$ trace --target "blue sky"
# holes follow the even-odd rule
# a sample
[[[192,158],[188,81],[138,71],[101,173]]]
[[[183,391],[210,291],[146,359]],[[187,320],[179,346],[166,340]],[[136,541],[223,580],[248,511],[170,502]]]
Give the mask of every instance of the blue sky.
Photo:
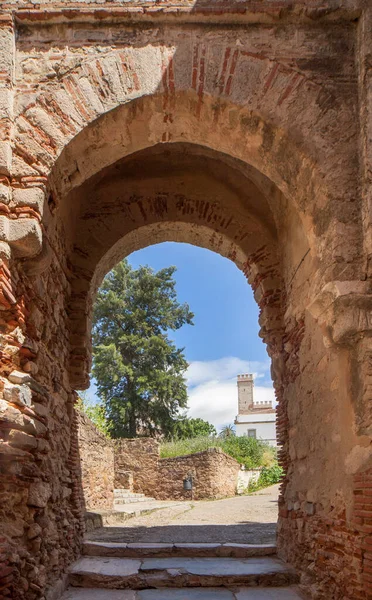
[[[189,394],[189,416],[208,419],[218,428],[233,421],[237,411],[237,399],[236,374],[243,372],[252,372],[256,374],[255,387],[255,396],[257,400],[274,398],[270,374],[270,364],[265,346],[258,336],[258,307],[254,300],[252,291],[244,276],[231,261],[210,251],[187,244],[168,242],[148,247],[132,254],[127,258],[134,269],[141,265],[149,265],[155,270],[172,265],[178,267],[175,276],[179,302],[187,302],[195,315],[194,326],[185,326],[176,332],[172,332],[172,336],[179,347],[184,347],[187,360],[190,364],[187,374]],[[94,383],[89,390],[89,397],[94,399]]]

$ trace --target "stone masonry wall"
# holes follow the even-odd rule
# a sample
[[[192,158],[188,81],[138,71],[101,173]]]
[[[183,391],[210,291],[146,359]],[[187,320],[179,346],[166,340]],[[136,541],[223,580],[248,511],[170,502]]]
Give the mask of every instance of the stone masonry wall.
[[[159,460],[159,486],[154,495],[160,500],[172,499],[177,500],[192,498],[196,500],[227,497],[236,494],[238,474],[241,467],[236,460],[226,454],[219,448],[212,448],[205,451],[189,455]],[[183,489],[183,480],[191,474],[193,481],[193,488],[192,492]]]
[[[236,493],[238,474],[240,468],[239,463],[219,449],[211,449],[190,455],[166,459],[160,459],[159,444],[156,440],[149,438],[138,438],[136,439],[124,439],[115,441],[115,488],[128,488],[128,475],[133,475],[133,490],[161,500],[168,499],[191,499],[191,492],[183,490],[183,481],[188,475],[192,475],[194,484],[192,497],[196,499],[211,498],[220,498],[228,496],[232,496]]]
[[[128,488],[128,472],[131,472],[133,476],[133,492],[143,493],[148,496],[153,497],[158,485],[159,442],[151,438],[139,438],[135,439],[124,439],[116,440],[115,445],[115,488]]]
[[[86,509],[105,508],[111,509],[113,505],[114,473],[114,445],[112,441],[99,432],[90,419],[85,415],[77,411],[79,451],[81,464],[82,482]]]

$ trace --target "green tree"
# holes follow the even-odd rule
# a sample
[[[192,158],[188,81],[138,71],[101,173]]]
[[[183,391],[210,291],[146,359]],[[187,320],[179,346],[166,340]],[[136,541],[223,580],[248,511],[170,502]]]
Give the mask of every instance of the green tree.
[[[85,413],[91,421],[92,421],[99,431],[108,437],[110,437],[109,424],[106,416],[106,412],[105,407],[101,404],[94,404],[90,403],[85,393],[83,392],[79,392],[79,396],[75,406],[79,410]]]
[[[223,426],[219,435],[219,436],[224,439],[232,437],[234,437],[236,434],[234,425],[230,424]]]
[[[168,336],[168,332],[177,330],[185,324],[192,324],[193,315],[187,304],[178,303],[173,274],[177,268],[169,267],[156,272],[145,265],[134,271],[127,261],[123,260],[106,276],[98,293],[94,309],[93,328],[93,374],[97,383],[97,390],[105,408],[112,437],[134,437],[142,433],[149,435],[168,434],[173,430],[174,422],[179,418],[180,410],[187,408],[187,391],[184,374],[188,366],[182,349],[176,347]]]
[[[208,422],[200,418],[192,418],[184,417],[175,422],[174,428],[172,434],[174,438],[179,439],[187,439],[200,437],[205,436],[216,436],[217,432],[214,426]]]

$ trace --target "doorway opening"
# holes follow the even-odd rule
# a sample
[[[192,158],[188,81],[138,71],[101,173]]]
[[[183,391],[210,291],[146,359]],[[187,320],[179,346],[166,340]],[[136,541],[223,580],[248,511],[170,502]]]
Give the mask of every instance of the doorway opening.
[[[279,484],[283,472],[277,461],[275,397],[270,374],[270,361],[258,332],[258,307],[246,279],[232,262],[210,251],[183,243],[166,242],[135,252],[111,271],[98,292],[93,322],[93,380],[88,392],[80,395],[79,408],[86,416],[79,415],[79,439],[85,499],[88,511],[102,515],[106,530],[99,529],[89,533],[89,539],[122,542],[275,544]],[[87,421],[87,415],[108,440],[102,439]],[[135,428],[130,429],[133,404],[135,409]],[[124,514],[130,518],[125,527],[119,525]],[[102,462],[102,445],[106,447],[104,468]],[[154,350],[155,337],[162,347]],[[163,376],[167,378],[165,393]],[[89,524],[95,521],[89,514]],[[164,352],[165,343],[170,354]]]

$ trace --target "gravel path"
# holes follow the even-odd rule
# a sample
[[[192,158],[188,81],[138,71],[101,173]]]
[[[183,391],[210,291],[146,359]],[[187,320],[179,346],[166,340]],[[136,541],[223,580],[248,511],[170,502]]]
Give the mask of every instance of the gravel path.
[[[125,542],[180,542],[199,543],[217,542],[224,543],[228,542],[243,543],[274,543],[276,532],[278,486],[272,486],[249,496],[241,496],[222,500],[208,501],[186,502],[176,506],[159,510],[149,514],[131,518],[122,527],[110,526],[95,530],[88,535],[88,539],[95,540]]]

